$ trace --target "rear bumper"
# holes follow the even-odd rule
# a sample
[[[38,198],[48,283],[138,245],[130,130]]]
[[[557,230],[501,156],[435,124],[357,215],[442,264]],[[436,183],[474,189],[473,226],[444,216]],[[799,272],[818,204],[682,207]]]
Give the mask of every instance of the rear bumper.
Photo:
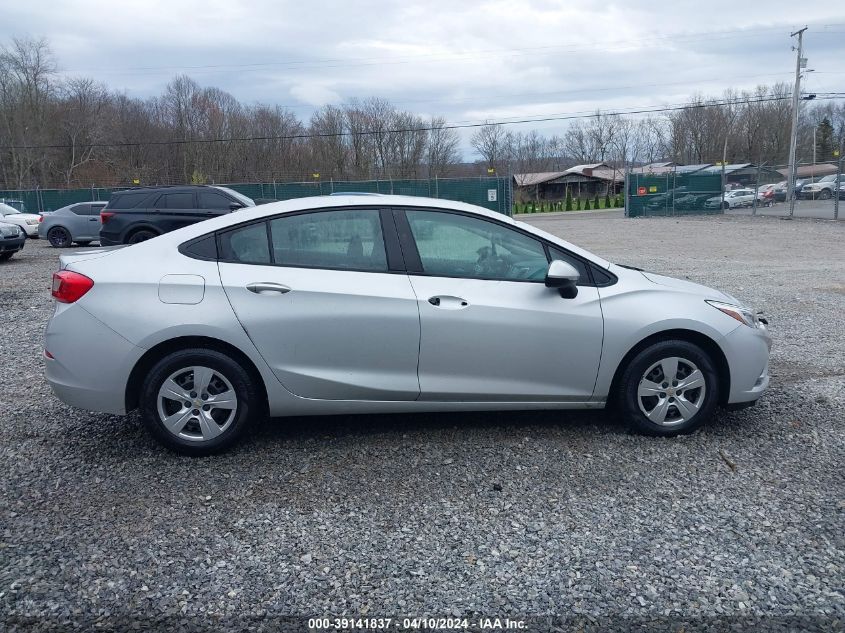
[[[101,233],[99,237],[99,242],[101,246],[112,246],[121,245],[124,243],[118,239],[106,236]]]
[[[56,396],[66,404],[91,411],[118,414],[126,414],[125,399],[126,384],[132,369],[145,350],[131,343],[105,325],[77,304],[57,304],[56,311],[49,321],[45,336],[45,372],[46,378]]]

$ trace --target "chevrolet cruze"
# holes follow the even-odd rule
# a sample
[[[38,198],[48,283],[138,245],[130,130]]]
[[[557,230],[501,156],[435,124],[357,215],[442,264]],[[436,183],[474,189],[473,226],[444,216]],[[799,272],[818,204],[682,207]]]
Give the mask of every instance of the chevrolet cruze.
[[[718,406],[736,408],[755,403],[767,387],[770,340],[764,321],[733,297],[694,283],[616,265],[541,230],[481,208],[457,202],[412,197],[351,195],[307,198],[265,205],[210,219],[131,246],[64,254],[51,290],[57,302],[45,334],[46,377],[58,397],[72,406],[120,415],[138,408],[148,429],[163,445],[188,455],[208,454],[231,446],[251,424],[263,417],[342,413],[431,412],[475,410],[598,409],[612,405],[635,431],[664,436],[690,432],[707,420]]]

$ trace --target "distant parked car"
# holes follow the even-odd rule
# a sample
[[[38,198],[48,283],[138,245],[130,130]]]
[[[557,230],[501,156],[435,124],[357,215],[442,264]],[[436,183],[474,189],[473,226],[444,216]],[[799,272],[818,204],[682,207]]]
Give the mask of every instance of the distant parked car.
[[[100,214],[102,225],[99,236],[101,246],[138,243],[185,226],[247,207],[256,206],[253,200],[229,188],[219,186],[189,185],[135,188],[113,193],[111,198]]]
[[[752,205],[756,194],[752,189],[737,189],[724,193],[724,203],[721,196],[715,196],[708,199],[705,203],[705,208],[710,209],[716,208],[733,209]]]
[[[837,174],[832,174],[822,178],[816,182],[807,184],[802,188],[798,196],[803,199],[814,199],[827,200],[832,198],[836,186]],[[845,181],[845,173],[839,176],[841,182]]]
[[[27,213],[28,212],[25,204],[23,200],[18,199],[0,198],[0,203],[2,203],[12,207],[23,213]]]
[[[0,221],[0,261],[6,261],[23,248],[26,240],[26,236],[22,228],[18,225]]]
[[[0,203],[0,221],[6,222],[20,226],[27,237],[38,237],[38,227],[40,216],[36,214],[27,213],[23,213],[14,207],[4,203]]]
[[[775,185],[773,190],[775,202],[782,202],[786,201],[787,195],[787,181],[781,181]]]
[[[53,247],[60,248],[70,247],[73,242],[81,246],[87,246],[90,242],[99,240],[100,220],[100,212],[106,206],[106,202],[85,202],[65,206],[53,212],[46,212],[41,214],[41,221],[38,226],[38,235],[47,239]]]

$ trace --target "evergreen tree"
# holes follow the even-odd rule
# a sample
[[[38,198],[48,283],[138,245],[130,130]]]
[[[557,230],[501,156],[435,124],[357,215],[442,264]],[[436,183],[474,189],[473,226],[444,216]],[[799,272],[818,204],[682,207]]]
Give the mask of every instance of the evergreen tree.
[[[590,200],[588,197],[586,200],[585,198],[584,210],[591,210],[590,201]]]
[[[573,207],[572,204],[573,203],[571,191],[568,186],[566,190],[565,206],[565,210],[567,211],[571,211]]]
[[[819,162],[831,160],[833,157],[833,151],[835,148],[834,129],[829,119],[826,116],[819,124],[816,129],[816,160]]]
[[[606,193],[604,200],[604,208],[610,208],[611,206],[611,202],[610,200],[609,189]]]

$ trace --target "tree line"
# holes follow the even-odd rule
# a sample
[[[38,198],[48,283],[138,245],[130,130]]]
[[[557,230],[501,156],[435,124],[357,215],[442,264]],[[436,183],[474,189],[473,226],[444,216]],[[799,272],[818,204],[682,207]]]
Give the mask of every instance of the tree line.
[[[729,162],[785,163],[789,139],[790,105],[790,87],[783,83],[746,93],[727,92],[720,100],[694,94],[691,107],[658,115],[626,116],[597,112],[589,118],[572,121],[561,135],[514,131],[511,126],[491,124],[477,128],[469,140],[476,160],[464,161],[458,131],[449,127],[444,117],[425,118],[376,97],[323,106],[306,121],[279,105],[246,104],[219,88],[202,86],[186,75],[174,77],[159,96],[135,99],[90,78],[63,78],[46,40],[17,39],[0,49],[0,188],[13,189],[183,183],[423,178],[550,171],[581,163],[606,162],[617,165],[670,160],[682,163],[716,162],[724,154]],[[829,102],[804,105],[798,158],[807,159],[813,152],[814,128],[817,160],[828,160],[845,135],[845,105]]]

